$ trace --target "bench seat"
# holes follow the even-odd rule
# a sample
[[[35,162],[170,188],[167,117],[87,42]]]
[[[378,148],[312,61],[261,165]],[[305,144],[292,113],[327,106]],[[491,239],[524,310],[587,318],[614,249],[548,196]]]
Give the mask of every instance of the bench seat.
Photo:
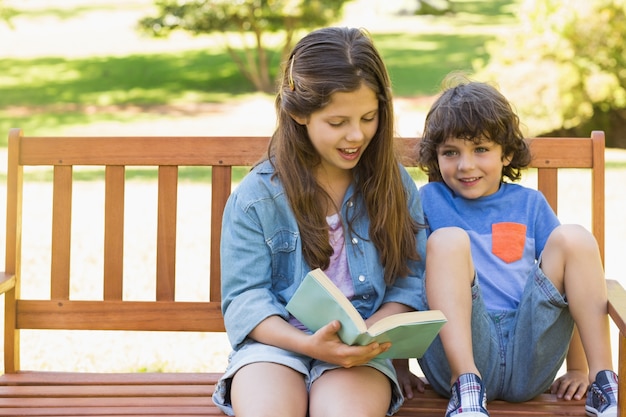
[[[223,415],[212,403],[210,396],[220,373],[97,373],[21,372],[0,377],[0,416],[204,416]],[[584,416],[584,401],[562,401],[549,394],[545,394],[527,403],[517,404],[495,401],[490,403],[489,410],[492,417],[539,415],[551,415]],[[442,417],[448,402],[428,388],[424,394],[418,394],[414,399],[408,400],[395,417]],[[534,409],[529,415],[529,407]]]

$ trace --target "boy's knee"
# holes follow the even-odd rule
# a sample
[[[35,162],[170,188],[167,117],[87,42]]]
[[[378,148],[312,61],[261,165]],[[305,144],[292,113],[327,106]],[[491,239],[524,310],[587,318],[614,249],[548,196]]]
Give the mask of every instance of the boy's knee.
[[[598,250],[597,242],[594,236],[587,229],[580,225],[574,224],[563,224],[554,229],[550,235],[548,241],[547,245],[556,245],[565,250],[569,249],[577,251],[582,249],[593,250]]]
[[[443,227],[432,232],[427,241],[428,248],[436,248],[440,247],[449,250],[470,248],[470,238],[466,231],[458,227]]]

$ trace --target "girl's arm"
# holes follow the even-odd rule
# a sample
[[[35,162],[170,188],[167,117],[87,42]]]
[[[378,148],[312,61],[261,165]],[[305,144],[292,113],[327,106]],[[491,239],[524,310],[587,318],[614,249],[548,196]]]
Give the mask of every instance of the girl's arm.
[[[297,329],[280,317],[276,316],[270,316],[258,324],[252,331],[249,336],[259,342],[302,354],[320,360],[342,366],[347,368],[364,364],[368,362],[381,353],[385,351],[390,347],[389,343],[383,344],[373,343],[366,346],[350,346],[343,343],[337,334],[341,324],[336,320],[323,327],[312,335]]]

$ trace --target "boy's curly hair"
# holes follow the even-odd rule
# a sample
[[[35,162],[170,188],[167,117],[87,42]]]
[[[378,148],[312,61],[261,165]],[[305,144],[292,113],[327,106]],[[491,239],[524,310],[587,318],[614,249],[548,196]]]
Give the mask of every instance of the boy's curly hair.
[[[478,143],[484,140],[490,140],[502,146],[504,156],[511,157],[511,163],[503,168],[502,176],[514,181],[521,179],[521,170],[527,167],[531,159],[530,150],[521,131],[519,119],[506,98],[494,87],[486,83],[472,81],[463,75],[453,74],[444,80],[442,93],[434,103],[426,117],[424,131],[419,150],[419,165],[432,181],[442,181],[438,161],[437,152],[440,145],[450,138],[460,138]]]

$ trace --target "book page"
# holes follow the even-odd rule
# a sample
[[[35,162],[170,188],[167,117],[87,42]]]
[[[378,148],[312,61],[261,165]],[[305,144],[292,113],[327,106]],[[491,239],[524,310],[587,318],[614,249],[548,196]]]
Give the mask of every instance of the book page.
[[[319,268],[310,272],[310,275],[314,277],[328,292],[338,303],[345,311],[345,312],[355,324],[360,333],[367,331],[367,327],[363,319],[360,314],[348,299],[341,291],[323,271]]]
[[[445,321],[446,319],[442,312],[438,310],[428,310],[424,311],[417,311],[395,314],[384,318],[378,321],[368,328],[367,332],[374,336],[394,327],[405,324],[410,324],[424,322]]]

